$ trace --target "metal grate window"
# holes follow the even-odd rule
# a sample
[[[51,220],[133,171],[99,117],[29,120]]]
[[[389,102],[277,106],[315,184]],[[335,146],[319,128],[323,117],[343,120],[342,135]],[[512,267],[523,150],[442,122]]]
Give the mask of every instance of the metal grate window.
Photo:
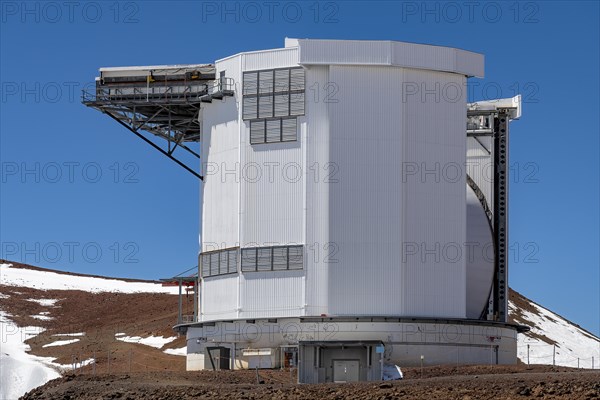
[[[256,271],[257,257],[257,248],[250,249],[242,249],[242,257],[241,268],[242,272]]]
[[[291,141],[295,141],[297,136],[297,123],[295,118],[291,119],[281,119],[281,141],[284,142]]]
[[[294,246],[296,247],[290,247],[289,249],[288,260],[289,264],[288,265],[288,269],[302,269],[303,267],[303,251],[302,247],[298,246]]]
[[[257,256],[256,271],[270,271],[272,268],[272,248],[269,247],[265,248],[257,248]]]
[[[256,144],[271,143],[293,141],[297,141],[297,121],[295,117],[293,118],[262,119],[250,121],[250,144]]]
[[[243,119],[247,119],[256,118],[256,117],[258,113],[258,98],[256,97],[252,97],[248,98],[244,97],[243,115]]]
[[[287,270],[296,270],[303,269],[303,246],[298,245],[292,246],[279,246],[241,249],[242,258],[241,267],[242,272],[280,271]]]
[[[265,142],[268,143],[277,142],[281,141],[281,120],[277,119],[272,120],[266,120]]]
[[[266,125],[265,127],[266,121],[264,120],[250,121],[250,144],[262,143],[266,143]]]
[[[243,87],[243,119],[250,121],[250,144],[270,143],[297,140],[297,123],[295,117],[305,115],[305,73],[302,67],[244,72]]]
[[[237,271],[238,259],[239,249],[235,249],[227,250],[228,258],[228,273],[236,273]]]
[[[208,252],[201,254],[201,263],[202,267],[201,272],[203,277],[215,276],[228,274],[237,273],[237,269],[239,248],[230,248],[232,249],[227,249]]]
[[[206,255],[203,255],[201,256],[202,266],[201,276],[210,276],[210,254]]]
[[[272,249],[272,270],[284,270],[288,269],[288,255],[289,247],[277,247]]]
[[[209,255],[210,259],[210,276],[219,275],[219,253],[213,253]]]

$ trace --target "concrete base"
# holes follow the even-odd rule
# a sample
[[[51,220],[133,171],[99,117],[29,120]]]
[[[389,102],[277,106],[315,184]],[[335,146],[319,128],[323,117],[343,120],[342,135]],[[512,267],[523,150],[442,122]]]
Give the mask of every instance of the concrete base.
[[[231,356],[229,367],[233,369],[243,369],[257,363],[244,354],[259,354],[251,350],[271,349],[272,358],[268,364],[272,368],[280,367],[285,354],[284,348],[293,348],[301,342],[323,342],[323,347],[330,343],[345,341],[352,342],[379,341],[383,343],[382,363],[402,366],[436,365],[443,364],[517,364],[517,325],[474,320],[453,320],[376,317],[355,318],[285,318],[274,320],[224,321],[191,324],[179,327],[187,330],[187,370],[211,369],[211,364],[207,362],[206,347],[222,346],[229,348]],[[308,369],[315,366],[303,364],[303,356],[299,353],[299,376],[308,376]],[[376,374],[370,374],[370,379],[375,379]],[[328,365],[322,368],[333,367]]]

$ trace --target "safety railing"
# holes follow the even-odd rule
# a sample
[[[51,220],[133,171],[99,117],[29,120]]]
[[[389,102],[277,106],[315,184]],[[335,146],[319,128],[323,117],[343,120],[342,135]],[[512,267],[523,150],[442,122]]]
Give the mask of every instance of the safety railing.
[[[182,85],[159,85],[155,83],[145,86],[98,86],[93,89],[84,89],[82,92],[82,103],[113,102],[125,102],[130,101],[141,102],[172,101],[176,102],[197,101],[203,96],[220,94],[225,95],[230,95],[234,93],[235,83],[232,78],[223,78],[205,83]]]

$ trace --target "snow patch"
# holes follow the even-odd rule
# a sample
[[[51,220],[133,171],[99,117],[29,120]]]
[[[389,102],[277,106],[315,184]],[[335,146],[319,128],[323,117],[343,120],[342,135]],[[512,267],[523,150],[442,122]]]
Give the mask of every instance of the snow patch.
[[[160,283],[131,282],[115,279],[59,274],[54,272],[34,270],[19,268],[13,268],[11,264],[0,264],[0,285],[34,288],[40,290],[79,290],[93,293],[108,292],[131,293],[157,293],[178,294],[178,287],[163,287]]]
[[[64,336],[71,337],[77,337],[84,336],[85,334],[85,332],[79,332],[81,333],[76,333],[54,334],[51,336],[56,337],[60,337]]]
[[[60,300],[58,299],[33,299],[29,298],[31,299],[26,299],[26,301],[38,303],[39,305],[47,307],[50,307],[56,305],[54,304]]]
[[[53,357],[49,357],[46,363],[52,366],[63,373],[76,370],[76,369],[84,367],[90,365],[94,363],[94,359],[92,358],[80,361],[75,361],[70,364],[60,364],[53,361],[57,359]]]
[[[10,298],[10,295],[8,295],[0,293],[0,299],[5,299]]]
[[[67,345],[78,342],[81,340],[79,339],[71,339],[69,340],[60,340],[46,344],[42,346],[44,348],[49,347],[62,346]]]
[[[598,369],[598,360],[600,360],[600,339],[594,337],[587,332],[574,325],[558,315],[532,302],[530,307],[535,308],[535,312],[519,309],[525,323],[531,327],[531,333],[517,334],[517,356],[523,362],[533,364],[553,364],[553,358],[556,365],[571,367],[592,368],[592,356],[595,361],[594,367]],[[557,343],[555,350],[553,344],[548,343],[533,335],[542,335]],[[509,312],[516,312],[517,308],[513,302],[509,302]]]
[[[46,315],[40,314],[36,315],[31,315],[32,318],[44,321],[54,320],[54,318]]]
[[[182,356],[186,356],[187,354],[187,346],[186,348],[185,346],[181,348],[169,349],[164,350],[164,353],[172,355]]]
[[[0,399],[16,399],[33,389],[44,384],[50,380],[60,377],[59,373],[49,366],[54,358],[34,356],[28,353],[31,347],[23,342],[42,333],[45,329],[38,327],[18,327],[8,318],[10,314],[0,311],[0,339],[2,346],[0,357]]]
[[[159,349],[161,349],[165,345],[175,340],[177,337],[168,337],[166,338],[162,336],[151,336],[144,338],[139,337],[141,336],[119,336],[121,337],[116,337],[116,339],[124,342],[141,344]]]
[[[94,358],[89,358],[84,360],[75,362],[74,365],[68,364],[64,364],[52,363],[55,365],[61,368],[62,369],[75,369],[83,367],[90,365],[94,363]]]

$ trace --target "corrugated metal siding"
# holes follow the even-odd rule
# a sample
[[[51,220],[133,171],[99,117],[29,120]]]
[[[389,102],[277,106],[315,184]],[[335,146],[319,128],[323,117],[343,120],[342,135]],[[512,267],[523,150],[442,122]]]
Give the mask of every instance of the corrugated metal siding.
[[[451,317],[465,317],[465,259],[450,263],[443,259],[423,262],[420,253],[413,257],[402,256],[403,245],[433,246],[464,242],[466,238],[465,179],[463,175],[454,182],[403,178],[402,169],[408,163],[433,168],[451,163],[463,167],[465,160],[465,97],[449,103],[432,97],[423,99],[419,96],[403,99],[403,82],[422,82],[428,87],[449,82],[463,87],[464,77],[453,74],[385,67],[351,67],[331,66],[329,80],[339,85],[339,103],[329,106],[331,135],[330,160],[338,166],[340,183],[329,185],[329,218],[330,240],[339,246],[338,263],[329,267],[329,313],[335,315],[409,315]]]
[[[300,53],[299,58],[301,64],[378,64],[389,65],[391,61],[390,41],[360,41],[338,40],[320,40],[300,39],[299,42]]]
[[[240,111],[240,94],[236,92],[236,98],[227,98],[223,101],[208,103],[203,103],[203,131],[202,154],[203,171],[205,178],[201,188],[202,226],[201,238],[202,244],[202,251],[206,251],[237,246],[239,242],[239,175],[234,171],[239,170],[239,131],[238,118]],[[217,76],[221,70],[226,70],[226,76],[233,78],[236,82],[240,82],[239,58],[235,57],[217,64]]]
[[[332,183],[328,182],[337,176],[328,177],[331,171],[330,160],[330,136],[328,111],[329,103],[324,103],[323,89],[329,81],[329,66],[312,66],[306,70],[306,117],[302,127],[303,134],[306,138],[306,210],[305,214],[306,256],[306,315],[317,316],[328,313],[328,305],[329,265],[323,257],[323,249],[330,241],[329,234],[330,207],[329,190]],[[320,89],[315,93],[315,87]]]
[[[256,318],[265,317],[270,318],[296,316],[301,315],[303,306],[302,299],[303,297],[302,292],[304,271],[298,270],[299,271],[256,272],[243,274],[241,278],[241,303],[240,318]]]
[[[268,69],[298,66],[298,48],[284,48],[282,49],[277,49],[269,50],[247,53],[243,53],[243,70],[248,71],[264,69]]]
[[[485,76],[484,57],[482,54],[467,51],[460,49],[456,49],[456,57],[455,66],[456,70],[461,71],[468,71],[467,75],[483,78]]]
[[[243,246],[266,246],[276,244],[303,244],[303,175],[304,169],[300,137],[295,142],[275,143],[251,145],[249,138],[249,124],[243,122],[240,131],[240,139],[242,148],[240,164],[241,176],[240,182],[242,203],[240,212],[241,220],[241,242]],[[297,66],[297,48],[290,48],[249,53],[244,54],[243,61],[246,70],[250,70]]]
[[[201,319],[205,321],[237,318],[237,303],[238,275],[228,275],[224,276],[211,277],[203,280],[201,291],[202,296],[201,305]]]
[[[354,65],[360,64],[367,65],[379,64],[430,70],[452,72],[465,75],[484,77],[484,57],[480,54],[454,48],[390,41],[357,41],[335,40],[321,40],[299,39],[299,46],[300,50],[299,57],[299,63],[308,65],[313,64],[328,64],[333,65],[337,64]]]
[[[422,68],[426,66],[431,69],[443,71],[456,71],[456,49],[444,47],[431,46],[409,43],[404,43],[392,42],[391,48],[392,54],[392,63],[395,65],[414,68]]]
[[[304,163],[300,127],[303,117],[298,117],[298,140],[293,142],[260,144],[250,145],[249,124],[242,122],[240,133],[241,151],[240,168],[242,172],[240,181],[241,199],[240,217],[241,221],[241,245],[247,247],[294,244],[303,244],[304,174]],[[303,314],[303,298],[304,270],[291,272],[246,273],[241,276],[240,295],[240,318],[248,318],[298,316]],[[277,50],[244,54],[244,69],[251,70],[297,66],[297,48]]]
[[[410,179],[405,183],[402,195],[403,211],[403,242],[420,244],[419,257],[406,257],[403,314],[408,315],[458,317],[464,317],[466,308],[466,259],[462,257],[455,261],[442,250],[455,245],[462,249],[466,239],[466,183],[463,168],[466,156],[465,125],[466,93],[460,91],[461,97],[455,100],[442,95],[438,98],[434,96],[410,96],[403,105],[405,114],[402,126],[403,138],[402,158],[404,162],[418,163],[421,171],[439,169],[439,176],[419,174],[419,179]],[[441,87],[448,83],[461,87],[465,87],[465,76],[440,72],[405,69],[404,79],[408,82],[422,82],[426,88]],[[454,164],[461,176],[455,180],[450,168]],[[429,249],[434,249],[434,256],[426,256]]]
[[[369,66],[331,66],[329,80],[339,87],[339,102],[329,105],[330,133],[330,161],[336,166],[338,183],[329,184],[329,241],[335,244],[339,250],[335,257],[338,262],[329,264],[328,295],[329,315],[401,315],[404,309],[402,295],[403,289],[400,246],[403,220],[401,202],[403,188],[401,182],[402,122],[405,116],[401,103],[403,75],[400,68]]]
[[[250,145],[248,140],[249,132],[245,128],[242,132],[242,145],[243,153],[241,181],[242,207],[241,211],[242,225],[242,245],[246,247],[293,244],[301,244],[303,239],[302,225],[303,217],[303,167],[301,145],[299,141],[291,142]]]

